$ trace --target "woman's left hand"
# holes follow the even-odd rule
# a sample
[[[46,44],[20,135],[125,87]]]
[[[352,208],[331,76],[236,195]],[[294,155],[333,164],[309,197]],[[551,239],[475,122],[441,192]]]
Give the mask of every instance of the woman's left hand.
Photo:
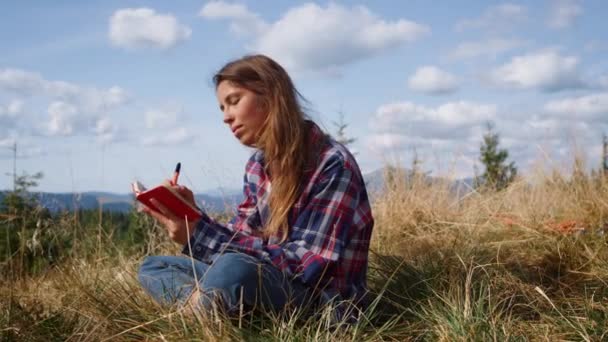
[[[170,238],[177,243],[184,245],[188,242],[193,233],[198,221],[187,221],[182,218],[176,216],[159,202],[154,199],[151,199],[151,203],[161,212],[154,211],[146,207],[143,211],[154,218],[158,222],[164,226],[168,233]]]

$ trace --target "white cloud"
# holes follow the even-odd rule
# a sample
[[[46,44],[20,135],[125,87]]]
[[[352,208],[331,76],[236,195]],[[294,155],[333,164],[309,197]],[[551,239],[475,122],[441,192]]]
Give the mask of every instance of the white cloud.
[[[54,97],[65,98],[76,96],[82,92],[82,88],[75,85],[64,81],[53,81],[44,79],[40,74],[34,72],[18,69],[7,68],[0,70],[0,89],[25,95],[31,96],[43,94]]]
[[[434,66],[424,66],[417,69],[415,73],[409,78],[408,83],[409,88],[415,91],[421,92],[433,95],[437,95],[451,93],[457,90],[458,86],[456,77],[453,75]]]
[[[496,126],[500,129],[501,145],[508,149],[510,155],[521,167],[538,167],[543,161],[568,163],[572,161],[572,151],[578,147],[584,147],[583,154],[590,155],[591,148],[601,142],[602,129],[608,128],[608,126],[601,124],[602,117],[579,117],[565,120],[563,116],[552,113],[543,113],[543,109],[539,108],[535,113],[526,116],[520,115],[526,119],[516,120],[508,116],[498,120]],[[558,155],[563,151],[568,151],[567,158]],[[595,161],[596,156],[592,156]]]
[[[3,106],[4,105],[0,105],[0,119],[4,117],[4,118],[13,119],[17,118],[19,115],[23,113],[23,101],[21,100],[15,99],[10,101],[7,105]]]
[[[23,101],[19,99],[14,99],[5,104],[0,104],[0,147],[7,146],[11,146],[13,142],[15,142],[20,135],[19,133],[21,126],[28,126],[25,123],[25,114]]]
[[[543,118],[533,117],[524,125],[530,129],[530,131],[534,131],[538,134],[544,134],[556,132],[561,128],[560,121],[552,118]]]
[[[396,133],[380,133],[370,135],[366,140],[366,145],[372,147],[373,149],[381,151],[386,150],[400,150],[408,147],[413,142],[408,137],[402,134]]]
[[[55,101],[48,106],[49,121],[47,124],[47,133],[52,136],[68,136],[74,134],[76,130],[80,128],[81,124],[81,120],[77,115],[77,111],[76,107],[68,103],[59,101]]]
[[[389,22],[380,18],[363,6],[348,8],[332,2],[325,7],[310,3],[289,9],[277,22],[268,24],[259,19],[257,15],[240,6],[229,5],[223,2],[213,2],[217,10],[211,11],[206,5],[201,12],[208,18],[226,18],[232,20],[232,27],[249,27],[253,24],[262,31],[254,38],[249,47],[253,51],[266,54],[276,59],[287,68],[293,70],[311,70],[334,74],[342,66],[399,46],[407,42],[415,41],[428,34],[430,30],[427,26],[403,19]]]
[[[446,103],[435,108],[426,107],[409,102],[402,102],[387,104],[379,107],[373,116],[370,125],[374,132],[383,133],[404,133],[410,136],[438,139],[460,139],[468,136],[470,131],[473,127],[495,119],[497,115],[497,109],[495,105],[480,104],[464,101]]]
[[[21,114],[23,111],[23,101],[19,100],[12,100],[7,107],[7,112],[11,115],[16,115],[14,116]]]
[[[194,135],[185,128],[183,127],[178,127],[173,129],[169,130],[160,135],[156,136],[149,136],[142,139],[141,143],[145,146],[164,146],[177,145],[185,143],[194,139]]]
[[[386,130],[395,125],[402,125],[408,123],[408,119],[415,120],[420,120],[425,117],[430,110],[428,108],[409,102],[399,102],[395,103],[391,103],[383,105],[378,108],[371,121],[372,129],[382,131]]]
[[[117,86],[113,86],[106,91],[103,95],[104,101],[107,105],[112,106],[112,107],[121,105],[125,103],[129,100],[129,96],[127,92],[122,88]]]
[[[175,127],[175,126],[179,120],[181,109],[173,108],[169,108],[165,109],[155,109],[146,111],[145,115],[145,119],[146,127],[150,129],[161,128],[166,128]]]
[[[608,124],[608,92],[607,92],[588,95],[551,101],[545,104],[544,108],[547,112],[569,118],[575,120],[588,119],[598,119]]]
[[[562,56],[554,51],[542,51],[534,53],[515,57],[508,63],[493,70],[490,74],[490,80],[497,85],[515,88],[526,89],[537,88],[543,91],[551,92],[575,88],[583,88],[585,85],[581,78],[577,69],[579,62],[578,58],[573,56]]]
[[[16,138],[12,137],[3,137],[5,138],[0,137],[0,148],[13,147],[16,141]]]
[[[579,16],[583,14],[583,9],[578,0],[553,0],[551,5],[550,16],[548,22],[549,27],[556,29],[561,29],[566,28],[572,25],[576,20]]]
[[[412,168],[414,157],[417,161],[417,166],[426,173],[437,176],[459,178],[470,177],[473,173],[474,165],[477,160],[478,144],[471,148],[472,144],[463,140],[456,141],[436,138],[423,138],[410,136],[406,134],[390,133],[379,133],[370,135],[364,139],[367,153],[371,154],[372,158],[384,164],[397,165],[408,168]]]
[[[8,104],[4,105],[0,104],[0,138],[5,135],[16,127],[17,127],[20,121],[23,121],[23,102],[20,100],[11,100]]]
[[[27,139],[25,139],[15,134],[9,134],[4,136],[0,135],[0,160],[4,159],[13,158],[13,153],[12,148],[16,142],[17,144],[17,158],[21,159],[25,158],[29,158],[39,156],[46,155],[47,152],[42,148],[36,145]]]
[[[608,124],[601,113],[605,114],[606,100],[580,98],[580,102],[572,103],[565,102],[557,107],[563,111],[572,106],[582,106],[588,113],[596,113],[591,116],[565,120],[561,116],[533,115],[515,115],[526,118],[520,120],[504,112],[498,113],[495,105],[485,105],[463,102],[447,103],[438,107],[427,107],[407,102],[388,104],[380,107],[373,116],[370,124],[372,133],[363,139],[366,147],[367,158],[376,159],[381,162],[386,162],[386,158],[396,156],[398,162],[409,168],[415,148],[424,168],[435,173],[439,170],[445,170],[445,162],[449,161],[448,170],[455,171],[462,176],[470,176],[473,172],[473,164],[479,165],[479,149],[482,136],[485,131],[485,121],[496,122],[495,129],[500,135],[500,147],[508,150],[510,159],[525,173],[535,166],[539,158],[549,160],[564,160],[563,156],[557,155],[563,151],[569,151],[575,146],[584,146],[587,156],[601,141],[602,128],[607,128]],[[588,108],[584,103],[594,103],[597,107]],[[469,163],[461,162],[464,157]]]
[[[227,19],[231,20],[230,28],[235,33],[241,35],[254,35],[263,33],[269,25],[256,14],[249,11],[245,5],[237,4],[231,4],[221,1],[211,1],[203,6],[203,7],[199,12],[199,16],[210,19]]]
[[[509,39],[493,38],[483,41],[465,42],[458,44],[456,48],[450,53],[450,57],[456,59],[461,59],[474,58],[484,56],[488,56],[495,59],[498,56],[513,49],[523,46],[525,42],[514,39]]]
[[[113,86],[108,89],[88,88],[81,88],[79,92],[75,94],[72,98],[74,102],[78,103],[81,108],[88,113],[105,113],[121,106],[129,102],[131,98],[129,94],[123,89],[117,86]]]
[[[110,133],[113,129],[113,125],[110,119],[106,117],[98,119],[95,126],[95,133],[100,134],[105,134]]]
[[[496,118],[497,109],[495,105],[480,104],[463,101],[453,102],[439,106],[430,116],[430,117],[440,123],[443,123],[447,125],[459,126],[480,124]]]
[[[118,137],[118,129],[109,116],[91,116],[83,115],[78,107],[70,103],[59,101],[53,101],[48,108],[48,121],[45,127],[45,133],[50,136],[68,136],[93,134],[99,143],[107,143],[115,141]]]
[[[527,18],[527,10],[524,6],[508,3],[502,4],[490,7],[478,18],[461,20],[456,25],[456,29],[460,31],[468,29],[482,29],[497,30],[510,29],[516,27],[516,25]]]
[[[97,118],[106,115],[110,112],[128,103],[131,97],[123,88],[115,86],[105,89],[94,87],[77,85],[69,82],[58,80],[47,80],[37,73],[18,69],[0,69],[0,91],[12,92],[33,97],[32,102],[47,105],[47,117],[30,113],[26,117],[23,111],[23,104],[22,100],[16,100],[4,107],[0,106],[0,120],[3,126],[16,128],[21,137],[30,133],[54,136],[65,136],[95,133],[97,128],[95,126]],[[104,138],[97,138],[107,142],[110,138],[108,133],[103,133]],[[116,138],[116,133],[112,132],[112,139]],[[30,112],[37,112],[33,108]]]
[[[26,95],[30,95],[43,89],[45,82],[39,74],[18,69],[7,68],[0,70],[0,89],[11,91]]]
[[[95,122],[95,126],[93,130],[96,136],[97,142],[101,144],[107,144],[116,141],[118,137],[118,130],[109,117],[101,117]]]
[[[74,99],[83,93],[83,88],[74,84],[68,82],[62,81],[49,81],[43,80],[42,85],[43,89],[51,96],[66,99]]]
[[[125,104],[130,100],[130,96],[125,90],[118,86],[114,86],[107,89],[80,86],[69,82],[54,80],[46,80],[40,74],[19,69],[9,69],[0,69],[0,89],[30,96],[44,96],[65,101],[74,103],[87,112],[97,112],[110,110]]]
[[[527,118],[520,120],[503,119],[497,123],[497,127],[502,131],[501,137],[507,142],[511,142],[511,145],[521,147],[526,145],[533,146],[544,142],[548,142],[555,146],[565,144],[568,137],[571,132],[577,132],[587,134],[592,128],[589,122],[565,120],[561,117],[542,113],[540,114],[530,114]]]
[[[153,109],[145,112],[145,123],[146,127],[151,133],[147,136],[141,139],[142,146],[158,146],[177,145],[185,143],[194,139],[195,135],[186,128],[178,124],[185,122],[183,110],[180,106],[170,105],[162,109]]]
[[[380,106],[373,115],[370,121],[371,134],[363,139],[367,152],[372,159],[389,158],[396,156],[398,162],[408,163],[413,157],[413,150],[417,150],[418,158],[423,161],[423,168],[427,168],[433,158],[438,158],[438,163],[448,160],[467,158],[476,158],[478,151],[478,143],[483,125],[488,121],[495,121],[498,115],[496,106],[491,104],[482,104],[464,101],[448,102],[436,107],[428,107],[409,102],[403,102],[391,103]],[[450,165],[450,171],[458,171],[459,175],[472,175],[472,169],[470,165],[457,164],[456,170],[451,170],[454,165]],[[437,164],[433,164],[431,168],[436,172],[443,171]],[[383,163],[387,160],[377,160]]]
[[[192,32],[190,28],[179,23],[177,19],[171,14],[157,14],[154,9],[146,8],[124,8],[116,11],[110,18],[109,37],[114,46],[132,49],[146,47],[165,49],[175,46],[180,42],[189,39]]]

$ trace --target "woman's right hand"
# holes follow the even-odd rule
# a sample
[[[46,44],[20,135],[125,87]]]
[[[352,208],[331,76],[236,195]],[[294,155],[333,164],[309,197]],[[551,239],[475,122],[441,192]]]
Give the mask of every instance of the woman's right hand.
[[[182,185],[173,185],[171,180],[167,179],[166,180],[162,182],[163,186],[170,188],[170,189],[178,194],[192,206],[200,210],[196,204],[196,203],[193,192],[189,189],[186,187]]]

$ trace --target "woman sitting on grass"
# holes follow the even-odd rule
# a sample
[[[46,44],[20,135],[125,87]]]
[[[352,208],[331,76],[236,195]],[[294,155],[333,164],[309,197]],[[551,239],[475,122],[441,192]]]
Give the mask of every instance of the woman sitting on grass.
[[[235,60],[224,66],[213,78],[223,120],[241,143],[257,149],[246,164],[244,182],[244,201],[239,205],[237,215],[225,226],[204,214],[200,220],[188,223],[161,207],[162,214],[145,210],[166,228],[171,238],[184,246],[183,253],[194,258],[174,256],[150,256],[145,259],[139,272],[139,280],[148,293],[160,304],[190,305],[197,310],[210,310],[216,303],[229,314],[238,312],[241,304],[250,309],[280,310],[287,306],[295,307],[327,303],[352,303],[356,305],[339,306],[334,319],[345,320],[356,317],[365,304],[368,252],[373,220],[365,185],[356,161],[346,148],[322,132],[318,126],[307,118],[300,103],[301,97],[287,73],[278,63],[263,55],[254,55]],[[177,185],[175,189],[194,204],[192,191]]]

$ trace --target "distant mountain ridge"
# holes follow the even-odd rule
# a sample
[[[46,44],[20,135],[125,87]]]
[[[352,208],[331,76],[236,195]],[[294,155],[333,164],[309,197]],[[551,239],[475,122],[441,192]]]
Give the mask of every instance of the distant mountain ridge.
[[[99,209],[116,212],[127,212],[131,210],[135,201],[133,194],[122,194],[90,191],[92,192],[72,193],[59,193],[37,192],[31,192],[30,195],[38,201],[40,205],[48,209],[52,212]],[[242,194],[231,191],[225,192],[224,196],[201,194],[195,194],[196,202],[209,212],[221,212],[234,209],[242,201]],[[0,202],[6,195],[8,191],[0,191]]]
[[[134,198],[132,194],[124,194],[94,191],[78,193],[62,193],[32,192],[31,195],[38,200],[43,207],[48,208],[51,212],[70,211],[81,209],[100,209],[118,212],[129,212],[134,204]],[[198,205],[202,204],[206,211],[214,213],[226,212],[228,210],[234,210],[243,199],[242,190],[217,188],[206,192],[194,195]],[[384,188],[386,173],[386,168],[381,168],[363,175],[368,192],[372,195],[379,194]],[[453,191],[461,196],[469,192],[473,187],[473,178],[466,178],[452,181],[451,186]],[[406,182],[411,181],[412,171],[404,168],[398,168],[399,174],[402,174]],[[436,177],[425,176],[429,182],[440,180]],[[0,191],[0,201],[6,195],[7,191]]]
[[[384,188],[386,182],[387,168],[384,167],[362,175],[365,183],[368,193],[373,195],[381,193]],[[454,194],[458,194],[463,195],[470,192],[473,188],[474,180],[473,178],[462,178],[464,179],[449,180],[450,187]],[[397,168],[396,171],[403,176],[403,181],[407,182],[411,182],[413,175],[412,169],[402,168]],[[427,182],[431,183],[448,180],[445,178],[425,175],[424,177]]]

